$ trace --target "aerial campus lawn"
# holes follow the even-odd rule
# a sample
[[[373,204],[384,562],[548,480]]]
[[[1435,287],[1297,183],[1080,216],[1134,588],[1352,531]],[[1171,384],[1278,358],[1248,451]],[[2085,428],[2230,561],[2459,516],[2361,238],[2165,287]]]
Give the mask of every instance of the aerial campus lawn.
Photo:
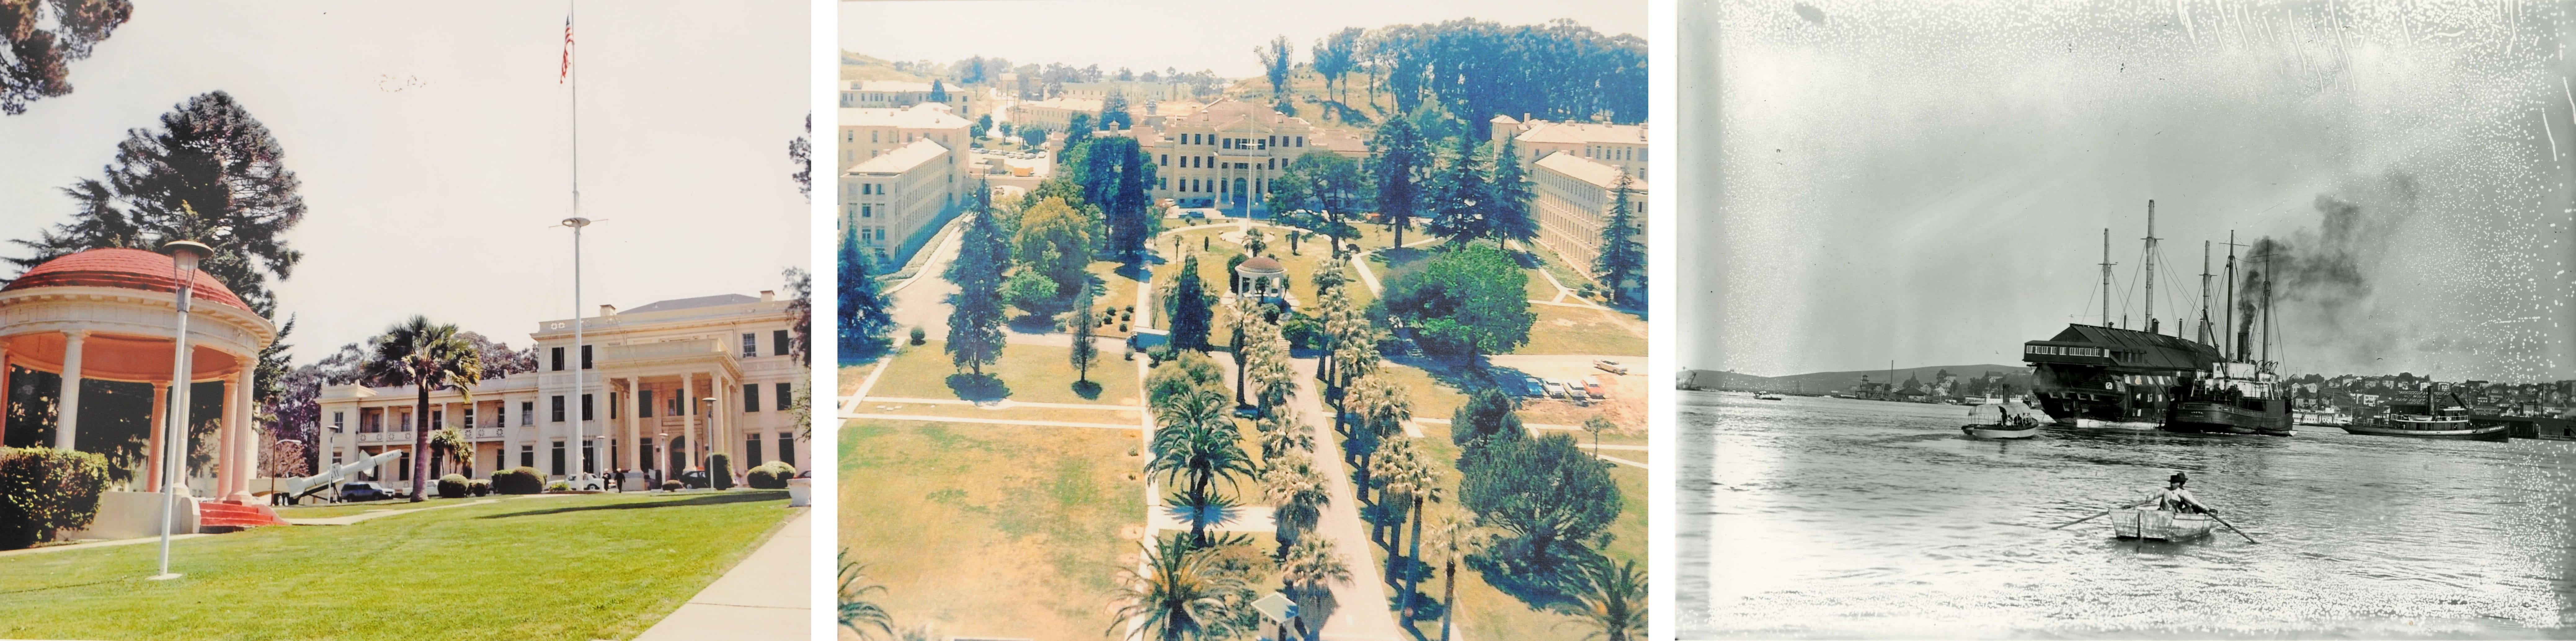
[[[1234,256],[1244,253],[1242,245],[1216,237],[1238,231],[1236,225],[1203,225],[1166,236],[1161,242],[1163,251],[1169,252],[1174,239],[1178,239],[1180,255],[1166,255],[1167,262],[1158,269],[1156,276],[1155,327],[1169,327],[1169,321],[1158,296],[1171,292],[1179,275],[1182,255],[1195,254],[1199,256],[1200,277],[1212,295],[1223,295],[1229,280],[1225,264]],[[1281,262],[1288,275],[1290,291],[1309,312],[1320,302],[1311,278],[1320,261],[1329,258],[1329,249],[1320,242],[1306,242],[1300,253],[1292,254],[1277,228],[1263,227],[1271,244],[1263,253]],[[1346,266],[1344,270],[1352,285],[1347,292],[1357,306],[1365,306],[1375,298],[1359,280],[1356,272]],[[1211,340],[1220,343],[1231,339],[1223,310],[1219,310],[1212,325]]]
[[[1001,381],[998,387],[959,374],[941,340],[933,339],[921,345],[900,345],[873,389],[868,390],[869,397],[1001,400],[1028,402],[1139,405],[1142,401],[1132,363],[1123,359],[1123,349],[1103,348],[1087,377],[1097,388],[1076,389],[1078,374],[1069,364],[1070,347],[1014,343],[1006,345],[998,362],[984,366],[983,371]],[[857,376],[866,377],[865,368]]]
[[[676,495],[612,494],[515,497],[379,518],[348,526],[289,526],[181,540],[172,543],[174,581],[145,581],[156,569],[157,545],[136,545],[0,556],[0,638],[547,639],[630,639],[666,616],[753,550],[791,516],[784,491],[735,491]]]
[[[997,638],[1109,638],[1111,604],[1119,569],[1136,565],[1144,525],[1141,438],[1138,431],[1077,428],[853,420],[842,430],[839,540],[854,561],[868,564],[864,574],[887,589],[875,598],[903,629],[931,622],[944,635]]]
[[[1572,619],[1552,610],[1553,601],[1533,603],[1494,587],[1478,572],[1462,562],[1459,571],[1457,624],[1469,639],[1584,639],[1587,632],[1579,626],[1563,625]],[[1613,561],[1635,561],[1641,569],[1646,565],[1648,504],[1646,470],[1612,463],[1608,473],[1621,489],[1622,511],[1609,528],[1610,542],[1596,550]],[[1454,466],[1461,451],[1452,442],[1448,425],[1422,424],[1424,435],[1420,440],[1426,460],[1434,463],[1454,498],[1461,476]],[[1455,501],[1428,504],[1423,515],[1433,523],[1460,508]],[[1441,592],[1437,575],[1425,578],[1419,587],[1426,599],[1436,599]],[[1436,637],[1437,619],[1420,621],[1418,628]],[[1385,563],[1385,551],[1372,546],[1376,562]],[[1633,452],[1612,452],[1612,456],[1641,460],[1625,456]],[[1578,442],[1589,442],[1588,435],[1577,434]],[[1426,615],[1436,611],[1426,607]]]

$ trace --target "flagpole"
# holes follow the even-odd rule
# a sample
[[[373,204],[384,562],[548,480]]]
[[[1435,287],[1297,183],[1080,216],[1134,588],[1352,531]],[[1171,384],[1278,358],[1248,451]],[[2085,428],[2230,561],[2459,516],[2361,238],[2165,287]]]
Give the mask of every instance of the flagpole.
[[[571,165],[571,186],[572,216],[563,222],[573,228],[574,252],[574,312],[573,317],[574,399],[579,403],[585,396],[588,361],[584,352],[583,319],[581,304],[581,230],[591,222],[581,216],[579,183],[578,106],[578,70],[573,64],[574,47],[573,34],[574,19],[577,13],[577,0],[568,0],[565,40],[564,74],[570,85]],[[564,444],[571,462],[564,471],[568,491],[580,488],[572,481],[589,460],[582,448],[585,433],[584,415],[590,408],[586,401],[570,418],[571,429]]]

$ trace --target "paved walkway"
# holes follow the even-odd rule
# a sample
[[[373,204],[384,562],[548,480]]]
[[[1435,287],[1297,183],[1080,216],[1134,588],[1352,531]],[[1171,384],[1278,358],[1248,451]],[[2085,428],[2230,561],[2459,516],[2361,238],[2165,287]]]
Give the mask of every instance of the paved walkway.
[[[0,551],[0,558],[22,555],[134,545],[160,542],[161,538],[156,536],[138,538],[105,540],[3,551]],[[214,535],[190,533],[192,534],[174,534],[168,538],[172,541],[177,541]]]
[[[1382,566],[1374,560],[1366,523],[1362,520],[1349,469],[1342,460],[1340,441],[1331,426],[1332,412],[1321,402],[1321,392],[1316,386],[1316,362],[1311,359],[1293,359],[1299,388],[1291,401],[1315,432],[1314,470],[1330,481],[1331,502],[1317,521],[1315,533],[1332,538],[1336,552],[1351,571],[1351,580],[1329,585],[1334,602],[1320,631],[1326,639],[1409,639],[1389,609],[1390,596],[1381,573]]]
[[[667,617],[637,637],[637,641],[665,641],[711,639],[810,639],[812,622],[809,581],[812,532],[810,511],[798,507],[799,512],[755,551]]]
[[[344,526],[379,518],[422,511],[498,502],[499,498],[421,508],[372,510],[353,515],[327,518],[280,518],[290,525],[309,526]]]

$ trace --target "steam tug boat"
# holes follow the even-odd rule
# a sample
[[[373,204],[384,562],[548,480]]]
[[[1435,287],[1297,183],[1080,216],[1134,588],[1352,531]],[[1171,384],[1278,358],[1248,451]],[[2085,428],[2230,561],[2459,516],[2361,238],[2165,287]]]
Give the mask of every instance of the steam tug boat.
[[[2392,401],[2382,412],[2352,422],[2341,428],[2353,434],[2445,439],[2496,441],[2509,441],[2507,426],[2500,423],[2481,425],[2471,423],[2469,410],[2462,404],[2445,406],[2437,402],[2432,389],[2428,387],[2422,404]]]

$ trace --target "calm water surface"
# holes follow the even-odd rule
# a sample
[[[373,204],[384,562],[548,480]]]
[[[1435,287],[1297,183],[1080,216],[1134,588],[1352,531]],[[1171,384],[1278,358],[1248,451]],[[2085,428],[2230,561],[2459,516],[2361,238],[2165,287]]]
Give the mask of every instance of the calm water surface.
[[[2301,427],[2296,438],[2050,429],[2028,441],[1973,440],[1959,434],[1967,410],[1955,406],[1794,397],[1778,402],[1710,392],[1679,392],[1683,441],[1680,612],[1685,637],[1873,636],[2156,637],[2389,637],[2394,636],[2569,637],[2572,631],[2569,513],[2576,443],[2551,441],[2457,442],[2349,435],[2338,429]],[[2263,543],[2253,544],[2231,533],[2184,543],[2119,541],[2101,518],[2054,532],[2046,528],[2145,497],[2177,470],[2189,472],[2194,493]]]

